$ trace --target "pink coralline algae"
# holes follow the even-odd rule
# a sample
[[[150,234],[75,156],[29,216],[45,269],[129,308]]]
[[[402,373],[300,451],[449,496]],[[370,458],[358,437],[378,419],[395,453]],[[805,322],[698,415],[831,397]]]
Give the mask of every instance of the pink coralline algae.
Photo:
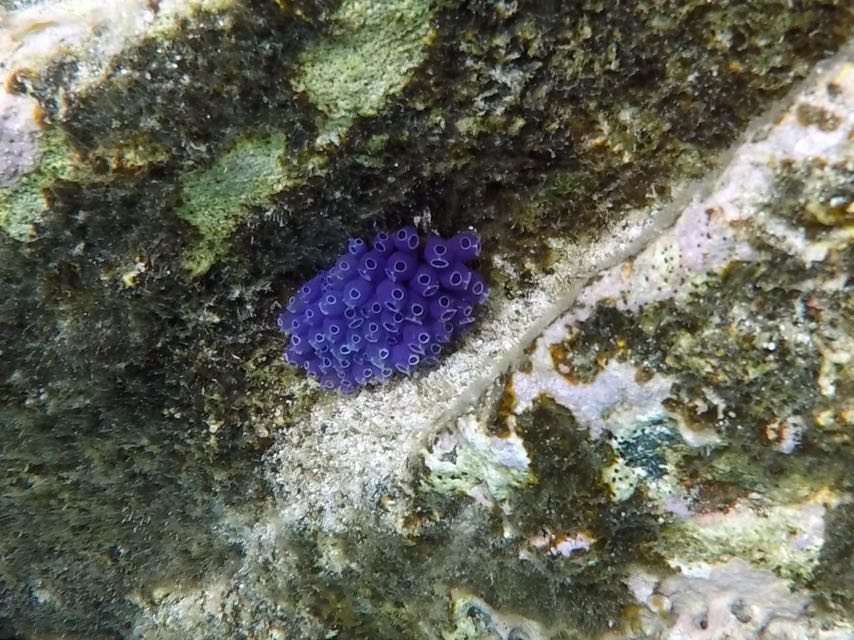
[[[478,236],[472,232],[464,232],[446,240],[434,234],[423,240],[413,227],[403,227],[392,234],[378,233],[369,247],[362,239],[350,239],[346,252],[327,271],[322,271],[303,284],[289,301],[278,319],[279,328],[291,338],[284,355],[285,362],[317,378],[324,389],[352,393],[360,386],[385,383],[397,373],[409,375],[419,366],[436,364],[451,338],[466,331],[474,321],[475,306],[487,300],[488,288],[483,278],[466,264],[479,257],[481,248]]]

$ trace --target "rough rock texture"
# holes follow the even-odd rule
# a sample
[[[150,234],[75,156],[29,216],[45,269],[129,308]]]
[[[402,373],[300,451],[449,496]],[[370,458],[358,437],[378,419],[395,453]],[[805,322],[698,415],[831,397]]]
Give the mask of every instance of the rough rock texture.
[[[854,17],[847,2],[565,2],[126,0],[4,3],[0,11],[0,478],[0,638],[683,638],[852,637],[852,355],[851,239],[854,216],[854,77]],[[275,317],[293,288],[341,252],[345,238],[412,224],[447,235],[473,226],[485,243],[480,266],[493,292],[478,325],[437,369],[345,398],[329,395],[283,363]]]

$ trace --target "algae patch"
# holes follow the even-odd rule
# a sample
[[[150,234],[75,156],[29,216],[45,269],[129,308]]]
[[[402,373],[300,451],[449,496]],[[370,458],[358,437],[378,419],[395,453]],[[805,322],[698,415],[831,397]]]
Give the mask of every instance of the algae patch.
[[[51,184],[59,179],[72,180],[81,180],[87,171],[77,158],[67,142],[63,133],[56,129],[50,129],[41,136],[41,158],[37,167],[21,177],[20,182],[13,187],[0,187],[0,227],[11,237],[22,242],[32,239],[35,225],[49,209],[48,195]]]
[[[197,228],[201,235],[200,242],[186,255],[185,264],[194,276],[203,275],[222,254],[222,245],[246,216],[250,208],[268,203],[272,195],[287,188],[293,182],[283,168],[281,161],[285,146],[285,139],[282,133],[260,136],[252,136],[241,139],[230,148],[210,167],[193,171],[182,179],[182,204],[177,211],[177,215]]]
[[[319,142],[338,140],[356,118],[377,114],[390,96],[396,94],[407,84],[413,71],[425,59],[427,47],[435,35],[430,23],[435,7],[429,0],[396,0],[380,3],[368,3],[357,0],[345,0],[335,17],[336,25],[327,38],[309,49],[301,57],[302,70],[293,83],[294,90],[307,93],[309,100],[328,117],[320,127]]]
[[[455,432],[442,434],[437,440],[432,449],[425,453],[425,465],[429,472],[425,479],[424,488],[446,494],[469,495],[480,501],[506,503],[515,490],[523,489],[535,483],[536,479],[529,469],[530,461],[523,442],[517,435],[512,433],[502,438],[492,436],[471,414],[458,419]]]
[[[169,158],[167,152],[161,147],[152,143],[146,136],[134,136],[115,146],[100,147],[86,154],[75,149],[68,134],[59,127],[47,129],[40,137],[40,160],[35,168],[22,176],[19,182],[11,187],[0,187],[0,227],[13,239],[23,242],[32,240],[37,233],[36,227],[51,210],[54,203],[51,193],[60,185],[77,184],[89,186],[108,183],[121,173],[127,174],[144,170],[152,165],[167,162]]]

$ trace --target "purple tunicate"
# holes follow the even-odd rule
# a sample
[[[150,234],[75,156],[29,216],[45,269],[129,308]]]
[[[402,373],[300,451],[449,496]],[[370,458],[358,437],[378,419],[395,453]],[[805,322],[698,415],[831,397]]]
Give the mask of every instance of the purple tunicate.
[[[428,308],[428,315],[432,320],[449,321],[456,313],[456,307],[451,297],[446,294],[440,294],[430,300]]]
[[[354,380],[349,377],[345,377],[340,380],[339,387],[339,391],[344,395],[349,395],[356,390],[356,384]]]
[[[307,373],[316,377],[320,377],[324,375],[329,370],[324,371],[323,362],[319,359],[311,359],[304,363],[304,367]]]
[[[299,288],[278,317],[279,329],[292,336],[284,357],[289,364],[305,370],[320,381],[322,388],[348,394],[361,386],[385,383],[397,373],[411,375],[418,366],[437,364],[444,345],[470,328],[474,321],[474,306],[487,300],[488,290],[485,280],[466,263],[480,254],[480,241],[473,232],[464,232],[448,240],[433,234],[422,241],[414,227],[405,227],[391,234],[378,233],[370,244],[358,239],[349,241],[345,252],[328,271],[321,271]]]
[[[291,296],[288,301],[286,305],[286,310],[291,313],[298,314],[302,312],[308,305],[308,303],[304,302],[302,298],[297,296]]]
[[[281,331],[287,333],[292,333],[297,332],[302,325],[301,321],[295,313],[285,310],[280,315],[278,318],[277,323]]]
[[[323,389],[331,391],[339,387],[339,380],[338,376],[334,373],[327,373],[322,375],[320,379],[320,384]]]
[[[300,322],[304,325],[310,326],[320,319],[321,313],[319,307],[319,302],[312,304],[305,308],[300,317]]]
[[[343,288],[343,296],[344,304],[349,307],[359,307],[369,300],[373,293],[373,287],[370,282],[358,277],[349,281]]]
[[[358,266],[359,261],[359,257],[355,254],[348,253],[340,257],[336,262],[333,268],[339,275],[344,277],[344,279],[348,279],[353,276]]]
[[[437,236],[432,236],[425,242],[424,253],[424,258],[429,265],[435,268],[443,268],[448,267],[450,263],[449,258],[449,253],[446,242]]]
[[[354,238],[349,240],[348,245],[348,253],[356,257],[360,257],[369,250],[366,242],[359,238]]]
[[[402,313],[386,310],[380,315],[381,326],[383,330],[390,334],[397,334],[400,330],[401,325],[404,320]]]
[[[413,251],[418,248],[420,241],[416,228],[409,226],[400,229],[393,234],[393,241],[395,248],[401,251]]]
[[[469,328],[467,327],[474,322],[473,308],[469,303],[459,302],[457,305],[457,313],[453,320],[453,324],[458,331]]]
[[[361,277],[370,282],[376,282],[384,277],[384,268],[387,257],[376,250],[372,250],[361,256],[357,271]]]
[[[290,365],[294,367],[302,367],[309,358],[310,351],[299,353],[291,344],[285,352],[285,361]]]
[[[406,324],[401,333],[402,343],[407,345],[412,351],[423,354],[427,345],[431,342],[432,337],[428,329],[414,324]]]
[[[374,365],[375,374],[374,375],[374,379],[381,383],[386,382],[392,378],[395,372],[390,368],[386,366],[382,366]]]
[[[362,316],[367,319],[379,315],[384,309],[384,308],[380,300],[374,295],[365,305],[359,308],[359,311]]]
[[[391,254],[394,250],[394,245],[388,233],[381,232],[375,236],[372,244],[373,250],[378,252],[381,256],[385,257]]]
[[[435,340],[440,344],[444,344],[450,341],[453,334],[453,325],[446,321],[436,321],[431,324],[429,328]]]
[[[329,353],[331,345],[330,343],[325,341],[315,344],[310,339],[309,343],[312,347],[315,354],[320,355],[326,355]]]
[[[472,260],[480,255],[480,243],[477,235],[472,232],[465,232],[455,235],[448,243],[448,247],[458,261],[468,261]]]
[[[321,351],[321,347],[329,348],[329,343],[325,335],[320,331],[316,331],[308,340],[308,344],[317,352]],[[291,341],[293,344],[293,336]]]
[[[321,313],[325,316],[336,315],[344,312],[345,304],[343,298],[339,293],[333,292],[328,292],[322,296],[318,304]]]
[[[373,367],[369,365],[359,367],[354,375],[354,379],[356,383],[363,386],[367,384],[373,377],[374,373]]]
[[[466,290],[471,278],[471,271],[464,265],[458,262],[445,269],[440,271],[439,278],[440,282],[444,288],[456,293],[460,293]]]
[[[385,332],[377,321],[372,320],[365,323],[362,328],[363,332],[363,336],[366,341],[372,343],[376,343],[384,336]]]
[[[308,355],[312,350],[312,346],[307,339],[295,333],[291,338],[289,349],[296,354],[303,355]]]
[[[345,336],[345,326],[341,318],[332,316],[324,318],[322,326],[327,342],[334,344],[341,342]]]
[[[365,318],[361,314],[356,307],[348,307],[343,313],[343,318],[349,329],[355,329],[361,326],[365,322]]]
[[[323,355],[319,358],[320,364],[320,369],[323,375],[333,370],[333,360],[327,355]]]
[[[348,253],[340,257],[329,271],[327,278],[329,283],[332,288],[338,287],[340,283],[346,282],[351,279],[356,272],[359,265],[359,258]]]
[[[408,281],[415,273],[418,267],[418,259],[413,253],[402,251],[398,251],[390,255],[386,262],[385,272],[389,279],[397,283]]]
[[[424,297],[415,292],[410,290],[404,315],[405,320],[421,325],[427,316],[427,303]]]
[[[379,323],[378,319],[371,319],[366,321],[362,328],[363,334],[364,335],[368,333],[378,333],[382,330]]]
[[[388,311],[400,312],[404,307],[407,289],[401,284],[391,280],[387,280],[380,283],[377,288],[376,293],[377,298]]]
[[[344,355],[337,353],[333,350],[332,353],[332,358],[335,363],[334,369],[339,378],[342,378],[346,376],[351,365],[351,361],[349,357],[349,353]]]
[[[347,331],[346,338],[346,343],[351,349],[353,353],[360,353],[362,343],[364,339],[362,334],[360,330],[355,329],[351,329]]]
[[[488,298],[488,288],[483,278],[476,272],[471,272],[471,278],[466,291],[461,294],[461,298],[471,304],[481,304]]]
[[[323,281],[326,276],[325,272],[322,272],[302,285],[298,291],[297,296],[301,301],[304,304],[308,305],[318,300],[322,292],[322,287]]]
[[[416,271],[409,283],[409,286],[413,291],[426,298],[435,295],[439,288],[439,274],[435,269],[427,265],[421,265]]]
[[[411,374],[414,367],[419,363],[421,358],[418,354],[412,352],[405,343],[401,343],[391,348],[391,362],[396,370],[407,375]]]
[[[385,364],[390,356],[390,352],[388,346],[384,342],[366,345],[364,352],[368,361],[379,367],[385,366]]]

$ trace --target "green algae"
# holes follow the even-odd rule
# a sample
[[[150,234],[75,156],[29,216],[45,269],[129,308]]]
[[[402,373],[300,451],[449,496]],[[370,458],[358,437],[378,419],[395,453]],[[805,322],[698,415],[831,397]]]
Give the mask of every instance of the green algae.
[[[327,116],[326,121],[320,125],[320,140],[337,140],[357,118],[377,114],[386,103],[406,85],[415,69],[426,57],[426,49],[435,33],[431,25],[431,19],[438,3],[433,0],[395,0],[387,2],[373,3],[356,0],[345,0],[333,18],[336,24],[329,37],[304,51],[300,57],[300,70],[293,83],[295,90],[305,92],[311,102]]]
[[[458,424],[452,446],[436,443],[431,451],[425,456],[425,464],[430,473],[424,477],[423,489],[450,495],[470,495],[483,487],[499,504],[505,503],[514,492],[536,483],[536,479],[529,470],[523,442],[514,435],[498,438],[479,430],[476,420],[470,420],[463,424]]]
[[[225,151],[211,166],[187,173],[181,179],[182,204],[176,211],[176,215],[193,225],[201,235],[201,239],[186,257],[186,264],[191,273],[196,276],[204,274],[225,251],[223,244],[254,207],[270,203],[273,195],[291,185],[293,181],[285,172],[282,159],[287,150],[283,133],[248,136],[239,140]]]
[[[34,226],[50,209],[51,200],[50,195],[51,186],[59,180],[77,181],[93,179],[91,171],[87,171],[79,156],[73,150],[63,132],[57,128],[51,128],[41,136],[42,155],[38,166],[32,171],[23,176],[20,183],[12,188],[0,187],[0,227],[10,236],[19,241],[27,241],[35,236]]]
[[[785,579],[803,584],[813,577],[824,539],[813,531],[808,519],[812,516],[820,525],[824,514],[810,513],[809,508],[798,505],[764,505],[761,501],[751,509],[744,507],[738,512],[729,511],[728,516],[717,521],[685,521],[672,523],[659,538],[658,545],[663,555],[687,562],[705,562],[713,564],[734,557],[743,559],[757,567],[773,571]],[[814,505],[816,511],[822,511],[821,505]]]
[[[151,143],[142,136],[125,141],[113,147],[99,147],[85,154],[75,147],[68,135],[61,127],[50,127],[41,136],[42,156],[37,167],[22,177],[21,183],[12,188],[0,188],[0,227],[11,237],[19,241],[28,241],[38,236],[36,226],[51,209],[57,199],[56,191],[64,189],[71,185],[91,185],[107,183],[126,174],[145,169],[169,161],[165,149]]]

